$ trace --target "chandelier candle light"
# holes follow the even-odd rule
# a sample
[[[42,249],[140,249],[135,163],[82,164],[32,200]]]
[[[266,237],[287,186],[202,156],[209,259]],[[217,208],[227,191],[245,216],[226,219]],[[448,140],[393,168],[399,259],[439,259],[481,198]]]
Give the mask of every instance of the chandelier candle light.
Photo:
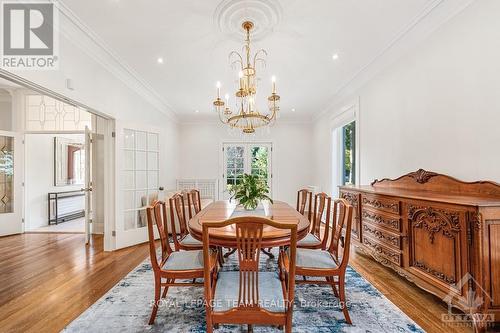
[[[272,92],[268,98],[268,114],[262,114],[257,110],[256,103],[257,86],[256,67],[257,62],[265,65],[266,50],[261,49],[251,56],[250,41],[250,32],[254,26],[253,22],[247,21],[241,25],[246,32],[245,44],[243,47],[243,55],[233,50],[229,55],[230,62],[233,68],[238,66],[239,86],[234,95],[237,100],[237,111],[233,112],[229,106],[229,94],[225,94],[225,102],[221,99],[220,94],[221,83],[217,81],[217,97],[213,103],[215,110],[218,114],[221,122],[228,125],[232,128],[242,129],[243,133],[250,134],[255,132],[255,129],[265,126],[274,124],[278,114],[280,97],[276,92],[276,77],[272,76]]]

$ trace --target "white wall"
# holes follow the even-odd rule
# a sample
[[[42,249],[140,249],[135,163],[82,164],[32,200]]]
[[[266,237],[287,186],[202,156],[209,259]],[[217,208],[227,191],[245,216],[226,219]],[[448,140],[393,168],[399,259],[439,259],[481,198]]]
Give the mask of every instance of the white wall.
[[[443,26],[404,57],[378,75],[351,97],[360,99],[360,184],[369,184],[374,178],[393,177],[421,168],[448,174],[460,179],[472,181],[482,179],[500,181],[500,131],[498,127],[500,123],[500,21],[498,17],[500,2],[495,0],[481,0],[474,3]],[[323,116],[314,123],[313,137],[315,170],[315,181],[327,190],[331,188],[331,164],[330,160],[331,145],[321,144],[331,142],[330,117],[343,106],[341,102],[332,112]]]
[[[25,226],[26,230],[31,230],[48,225],[48,199],[47,197],[49,192],[57,192],[79,190],[84,186],[82,185],[54,186],[54,136],[71,139],[75,142],[84,142],[84,134],[29,134],[25,135],[26,161],[26,172],[25,176],[26,190],[26,198],[27,202],[25,214]],[[84,197],[81,197],[82,203],[84,203]]]
[[[0,130],[9,131],[13,130],[12,129],[12,102],[8,101],[0,101]]]
[[[296,195],[298,189],[311,184],[312,178],[311,171],[313,167],[311,163],[312,154],[311,149],[311,126],[307,124],[290,124],[282,123],[278,122],[271,130],[269,134],[263,135],[253,141],[273,142],[273,198],[295,205]],[[229,134],[226,127],[220,124],[193,123],[180,125],[179,178],[186,179],[217,179],[221,182],[222,170],[221,164],[222,154],[221,147],[223,142],[230,142],[241,141],[240,137],[234,137]]]

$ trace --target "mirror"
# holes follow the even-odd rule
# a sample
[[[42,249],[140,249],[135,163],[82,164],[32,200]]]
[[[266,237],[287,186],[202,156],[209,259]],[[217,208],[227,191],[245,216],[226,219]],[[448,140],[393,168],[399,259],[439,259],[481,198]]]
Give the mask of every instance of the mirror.
[[[84,185],[85,165],[85,155],[84,144],[67,138],[55,137],[54,140],[54,164],[55,186],[80,185]]]

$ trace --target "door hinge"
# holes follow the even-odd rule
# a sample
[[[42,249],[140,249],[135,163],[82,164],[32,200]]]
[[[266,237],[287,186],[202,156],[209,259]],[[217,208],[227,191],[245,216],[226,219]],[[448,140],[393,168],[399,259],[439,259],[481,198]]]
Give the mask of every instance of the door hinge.
[[[25,140],[23,138],[22,143],[23,144],[25,144]]]
[[[22,223],[25,223],[25,218],[22,218]]]
[[[22,185],[23,188],[25,185],[25,183],[23,181],[21,185]]]
[[[112,231],[112,236],[115,237],[116,235],[116,231]]]
[[[116,134],[114,130],[111,134],[112,137],[115,138]]]

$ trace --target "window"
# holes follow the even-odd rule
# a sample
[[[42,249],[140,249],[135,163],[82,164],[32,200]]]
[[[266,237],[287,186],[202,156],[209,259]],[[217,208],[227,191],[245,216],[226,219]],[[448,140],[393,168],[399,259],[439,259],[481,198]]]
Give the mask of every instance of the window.
[[[271,180],[272,176],[271,169],[271,165],[272,145],[268,143],[253,143],[249,144],[243,143],[228,143],[223,145],[223,168],[223,185],[221,189],[224,198],[228,198],[228,186],[238,184],[241,176],[245,173],[256,175],[258,175],[268,183],[268,184],[272,192],[272,184]]]
[[[342,146],[341,150],[342,166],[342,185],[348,185],[355,184],[356,180],[355,165],[355,158],[356,154],[355,149],[355,123],[354,121],[342,127]]]

